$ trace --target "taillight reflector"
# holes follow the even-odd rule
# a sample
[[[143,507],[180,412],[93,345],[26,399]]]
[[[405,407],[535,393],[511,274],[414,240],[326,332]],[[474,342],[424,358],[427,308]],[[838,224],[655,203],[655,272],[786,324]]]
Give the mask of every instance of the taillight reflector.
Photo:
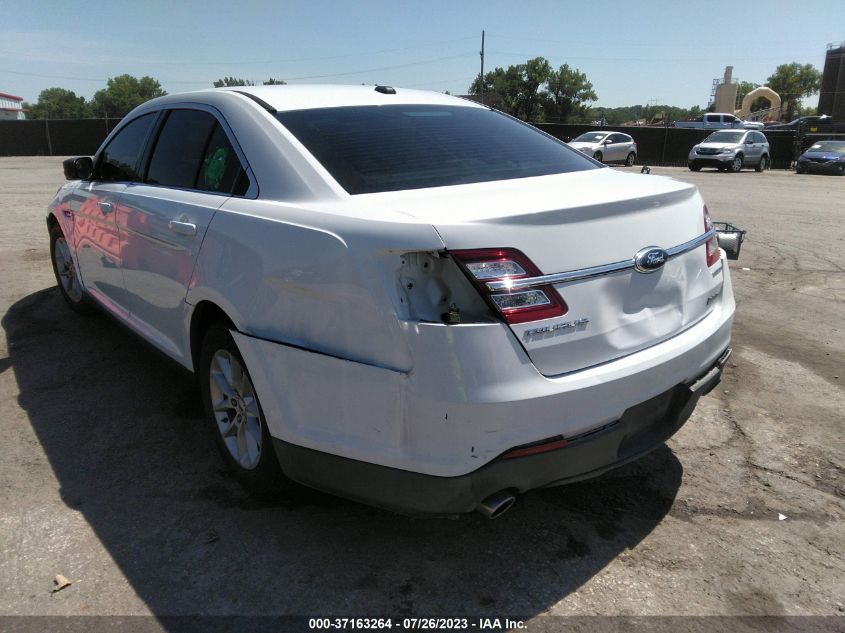
[[[514,449],[502,455],[502,459],[507,459],[539,454],[563,448],[567,445],[567,441],[562,438],[557,438],[552,440],[548,440],[535,444]]]
[[[553,286],[549,285],[515,291],[490,292],[486,286],[487,282],[513,280],[528,277],[541,276],[541,272],[522,252],[511,248],[498,248],[449,251],[482,295],[509,325],[552,318],[564,315],[568,310],[566,304]]]

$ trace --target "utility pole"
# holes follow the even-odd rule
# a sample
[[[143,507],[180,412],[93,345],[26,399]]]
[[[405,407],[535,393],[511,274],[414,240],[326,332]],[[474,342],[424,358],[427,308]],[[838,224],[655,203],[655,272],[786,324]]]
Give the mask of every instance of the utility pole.
[[[481,64],[480,75],[480,102],[483,106],[484,102],[484,54],[485,36],[485,32],[486,31],[482,30],[482,35],[480,57]]]
[[[49,111],[45,108],[45,131],[48,150],[48,154],[51,156],[53,155],[52,146],[49,127]]]

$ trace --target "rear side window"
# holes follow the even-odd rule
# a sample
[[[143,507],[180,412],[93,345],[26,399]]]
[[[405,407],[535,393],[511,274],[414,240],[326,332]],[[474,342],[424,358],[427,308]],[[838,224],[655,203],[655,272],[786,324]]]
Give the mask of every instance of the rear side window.
[[[103,151],[101,156],[98,170],[100,179],[107,181],[136,181],[141,179],[136,168],[147,137],[155,118],[155,113],[150,113],[139,117],[130,122],[121,129],[109,143]]]
[[[529,126],[491,110],[472,107],[420,105],[390,105],[386,106],[356,106],[280,112],[276,115],[282,123],[351,195],[521,178],[600,168],[575,150]]]
[[[194,110],[173,110],[169,115],[160,133],[151,157],[146,179],[147,183],[182,188],[193,188],[198,175],[207,144],[216,124],[216,120],[210,113]]]
[[[203,190],[241,195],[245,194],[249,184],[247,177],[238,157],[219,123],[214,129],[202,160],[196,188]]]
[[[146,183],[172,187],[227,193],[243,194],[247,190],[248,182],[239,159],[215,117],[206,111],[181,109],[171,111],[157,139],[150,161],[146,179]]]

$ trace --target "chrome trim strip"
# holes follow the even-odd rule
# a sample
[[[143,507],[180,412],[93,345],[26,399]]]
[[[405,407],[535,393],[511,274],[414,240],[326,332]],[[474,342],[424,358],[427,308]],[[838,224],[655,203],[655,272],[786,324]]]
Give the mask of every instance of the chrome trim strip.
[[[635,260],[633,259],[597,266],[565,272],[526,278],[490,282],[486,283],[487,289],[493,292],[519,290],[544,285],[565,283],[603,276],[635,268]],[[710,230],[691,240],[666,250],[667,254],[670,259],[699,247],[716,234],[715,228]]]

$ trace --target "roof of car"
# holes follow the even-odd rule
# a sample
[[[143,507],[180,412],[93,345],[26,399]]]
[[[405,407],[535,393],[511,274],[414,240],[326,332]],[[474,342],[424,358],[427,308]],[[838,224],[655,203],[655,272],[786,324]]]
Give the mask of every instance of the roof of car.
[[[471,107],[485,107],[466,100],[435,92],[398,88],[392,93],[388,90],[376,90],[376,86],[334,85],[270,85],[266,86],[248,86],[214,89],[215,93],[223,90],[250,94],[260,99],[279,111],[284,111],[349,106],[384,105],[392,104],[403,105],[413,104],[418,105],[445,105]]]

